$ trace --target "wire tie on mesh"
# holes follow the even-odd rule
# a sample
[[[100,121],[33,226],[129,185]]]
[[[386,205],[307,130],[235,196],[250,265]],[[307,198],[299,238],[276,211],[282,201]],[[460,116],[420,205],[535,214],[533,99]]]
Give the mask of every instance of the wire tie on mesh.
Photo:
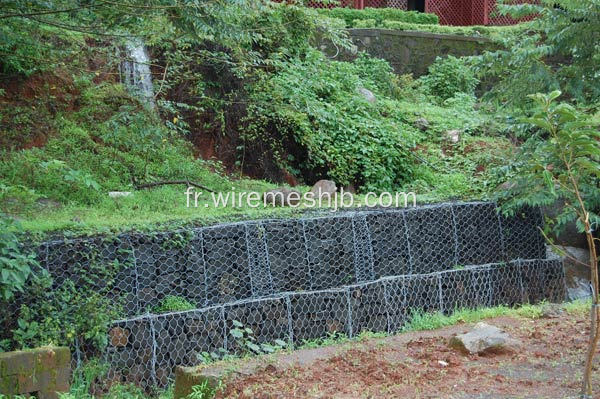
[[[346,301],[347,305],[347,312],[348,332],[348,337],[351,338],[353,337],[352,315],[352,308],[350,295],[350,291],[347,287],[345,290]],[[366,285],[363,286],[366,287]]]

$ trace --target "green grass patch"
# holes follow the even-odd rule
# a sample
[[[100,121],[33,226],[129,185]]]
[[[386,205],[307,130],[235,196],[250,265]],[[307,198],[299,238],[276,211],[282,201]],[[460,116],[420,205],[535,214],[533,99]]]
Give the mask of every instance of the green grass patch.
[[[453,26],[425,23],[413,23],[409,21],[401,21],[388,19],[380,20],[372,18],[366,18],[362,19],[356,19],[352,20],[351,28],[379,28],[402,31],[414,31],[440,34],[479,37],[490,39],[493,41],[502,41],[506,39],[506,36],[513,36],[530,29],[530,24],[526,23],[516,25],[504,26]]]

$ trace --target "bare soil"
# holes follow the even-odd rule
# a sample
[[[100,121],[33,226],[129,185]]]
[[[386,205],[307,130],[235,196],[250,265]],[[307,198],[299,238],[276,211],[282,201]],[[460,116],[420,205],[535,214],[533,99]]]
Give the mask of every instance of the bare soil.
[[[404,333],[393,337],[370,339],[314,349],[295,351],[248,362],[229,375],[223,391],[218,394],[217,398],[241,398],[264,399],[287,398],[326,398],[347,399],[370,398],[447,398],[451,399],[516,398],[577,398],[581,384],[582,366],[588,338],[589,324],[585,317],[565,314],[555,318],[533,320],[507,317],[488,319],[487,323],[500,327],[522,342],[522,349],[518,351],[480,355],[464,355],[448,347],[448,339],[456,334],[469,331],[471,325],[462,324],[433,331]],[[600,393],[600,377],[596,367],[594,387]]]

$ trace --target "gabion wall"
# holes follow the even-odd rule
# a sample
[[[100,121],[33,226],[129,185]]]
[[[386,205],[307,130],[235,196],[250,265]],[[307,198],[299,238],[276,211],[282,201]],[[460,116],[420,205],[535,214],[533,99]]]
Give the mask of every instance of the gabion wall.
[[[252,329],[258,342],[271,343],[278,339],[289,342],[290,346],[297,345],[306,340],[324,337],[337,331],[352,337],[364,331],[383,332],[397,332],[410,319],[412,312],[426,312],[441,311],[447,314],[458,308],[471,308],[504,304],[509,305],[544,300],[561,301],[565,294],[563,263],[557,260],[518,260],[505,264],[495,264],[424,274],[387,277],[373,281],[326,290],[290,292],[263,298],[240,301],[189,311],[144,316],[115,322],[113,328],[127,337],[107,349],[106,358],[125,381],[133,382],[143,387],[166,386],[175,365],[197,365],[201,352],[214,352],[222,348],[234,354],[237,350],[237,343],[230,333],[234,319]]]
[[[328,216],[242,222],[154,234],[129,233],[110,238],[101,237],[47,242],[38,249],[38,258],[53,277],[56,286],[68,279],[83,283],[100,287],[123,306],[123,320],[115,321],[110,330],[106,358],[119,378],[147,388],[166,385],[174,366],[198,364],[198,353],[224,350],[236,353],[239,345],[230,334],[235,319],[252,329],[259,342],[270,343],[279,338],[293,345],[337,331],[353,336],[364,330],[386,332],[398,331],[415,311],[441,311],[448,313],[457,308],[563,299],[565,292],[563,267],[559,260],[545,259],[545,245],[539,229],[543,221],[539,210],[527,209],[515,218],[505,218],[499,215],[493,202],[443,204],[404,209],[339,212]],[[166,296],[181,296],[196,305],[196,311],[154,314],[158,304]],[[114,285],[106,287],[101,275],[108,270],[118,270]]]
[[[184,297],[199,308],[290,291],[306,291],[326,289],[373,280],[386,276],[430,273],[467,265],[476,265],[520,259],[540,259],[545,257],[544,240],[537,228],[543,223],[539,211],[529,209],[517,218],[506,219],[498,215],[494,203],[457,203],[394,210],[339,213],[332,216],[297,219],[250,221],[180,231],[151,234],[123,234],[115,238],[92,238],[47,242],[40,247],[38,257],[58,285],[67,278],[77,282],[95,270],[121,268],[111,293],[116,298],[124,298],[124,316],[133,316],[151,312],[166,295]]]

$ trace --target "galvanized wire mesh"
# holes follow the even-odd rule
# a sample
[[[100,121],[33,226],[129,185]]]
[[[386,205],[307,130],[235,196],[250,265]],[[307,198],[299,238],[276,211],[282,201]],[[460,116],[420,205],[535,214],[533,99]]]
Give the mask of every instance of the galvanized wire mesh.
[[[403,209],[341,212],[325,216],[294,219],[249,221],[154,234],[129,233],[110,238],[98,237],[45,242],[38,249],[38,258],[52,276],[55,290],[67,282],[99,292],[120,307],[123,320],[114,322],[109,332],[109,344],[105,355],[115,379],[132,382],[146,388],[166,385],[175,365],[197,365],[200,353],[217,351],[235,353],[241,351],[240,344],[230,334],[235,319],[251,329],[260,344],[280,339],[294,345],[338,331],[353,336],[365,330],[391,332],[399,330],[415,311],[440,311],[448,313],[457,308],[563,299],[564,295],[564,278],[561,261],[545,259],[545,245],[539,230],[543,220],[538,209],[527,209],[512,219],[499,216],[494,203],[475,202],[442,204]],[[184,312],[157,314],[160,303],[169,295],[188,300],[197,309]],[[73,351],[79,356],[86,348],[76,347]]]
[[[108,293],[123,302],[123,316],[133,316],[153,311],[164,297],[173,296],[184,298],[199,308],[288,291],[319,290],[373,280],[386,276],[430,273],[467,265],[475,265],[519,259],[540,259],[545,257],[545,244],[537,228],[543,223],[539,211],[530,208],[514,218],[507,219],[499,216],[493,203],[454,203],[403,209],[338,213],[332,216],[277,220],[247,221],[179,231],[148,234],[123,234],[109,239],[99,238],[52,241],[41,245],[40,252],[43,266],[50,272],[57,287],[67,280],[100,288],[105,282],[104,275],[116,271],[115,283]]]
[[[164,386],[168,383],[173,368],[177,365],[197,365],[204,352],[215,352],[223,349],[231,353],[239,353],[241,349],[238,341],[230,334],[235,319],[253,330],[257,342],[271,343],[277,340],[284,340],[292,347],[300,345],[305,341],[324,337],[337,332],[353,337],[364,331],[391,333],[400,330],[416,312],[443,312],[447,314],[456,309],[505,304],[510,305],[529,301],[534,302],[544,299],[554,301],[564,298],[564,279],[562,263],[558,260],[518,260],[507,264],[495,264],[424,274],[388,277],[369,282],[325,290],[281,293],[269,297],[239,301],[233,303],[189,311],[145,316],[115,322],[113,328],[125,331],[128,339],[107,347],[106,358],[123,380],[133,382],[143,387]]]

